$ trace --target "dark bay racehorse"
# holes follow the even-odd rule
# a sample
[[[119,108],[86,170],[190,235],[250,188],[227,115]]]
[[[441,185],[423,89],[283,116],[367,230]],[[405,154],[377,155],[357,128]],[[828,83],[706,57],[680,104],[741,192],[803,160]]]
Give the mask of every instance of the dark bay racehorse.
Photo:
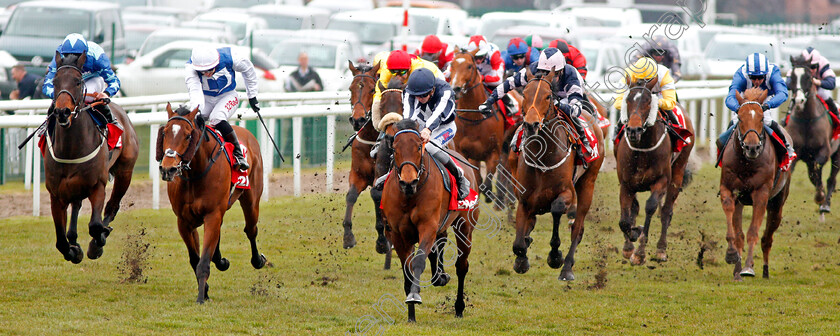
[[[401,261],[404,279],[404,289],[408,306],[408,321],[415,321],[415,304],[421,304],[420,287],[430,283],[421,283],[420,277],[425,268],[427,256],[431,264],[432,274],[430,285],[445,286],[451,278],[443,269],[443,252],[447,242],[452,243],[447,237],[447,230],[450,226],[455,230],[457,250],[456,271],[458,278],[457,296],[455,302],[455,315],[462,318],[465,306],[464,283],[469,267],[468,257],[471,251],[471,240],[474,224],[479,215],[479,210],[448,212],[450,193],[442,186],[444,177],[424,148],[425,144],[420,137],[417,123],[412,120],[402,120],[387,131],[393,133],[393,148],[394,154],[391,175],[384,187],[382,203],[388,227],[386,233]],[[476,183],[475,169],[464,169],[465,176],[472,183]],[[448,151],[450,155],[461,157],[456,152]],[[415,251],[415,244],[419,245]]]
[[[550,244],[551,250],[548,256],[548,265],[554,269],[562,267],[559,280],[573,280],[574,254],[584,232],[584,221],[591,204],[596,180],[604,157],[604,148],[602,144],[597,147],[601,157],[591,162],[586,170],[578,171],[581,167],[575,167],[575,159],[572,136],[575,132],[567,122],[565,114],[557,109],[553,103],[555,98],[552,84],[557,72],[553,71],[543,77],[536,77],[528,71],[526,77],[528,81],[523,91],[524,101],[523,105],[525,134],[519,157],[515,177],[525,191],[518,195],[518,205],[516,215],[516,235],[513,245],[513,252],[517,256],[513,269],[520,274],[528,271],[529,267],[527,250],[533,240],[530,236],[536,222],[536,215],[551,212],[553,219],[553,230]],[[574,220],[571,230],[571,242],[565,261],[558,249],[560,245],[559,228],[560,220],[563,214]],[[585,113],[589,129],[597,136],[599,144],[603,142],[603,136],[595,118]]]
[[[344,231],[343,245],[345,249],[354,247],[357,243],[352,230],[352,216],[353,208],[360,193],[373,184],[375,177],[374,171],[375,165],[374,159],[370,157],[370,152],[379,134],[370,120],[371,109],[377,73],[379,69],[379,63],[372,67],[361,65],[357,67],[348,61],[350,69],[354,76],[349,89],[351,93],[352,113],[350,121],[356,133],[352,145],[352,155],[351,168],[349,176],[349,187],[346,197],[346,210],[343,223]],[[383,239],[381,219],[381,212],[379,208],[379,191],[371,191],[371,195],[374,200],[378,234]],[[377,252],[384,253],[385,246],[377,245]]]
[[[734,280],[740,281],[742,276],[755,276],[753,257],[755,245],[758,241],[758,231],[762,224],[766,210],[767,222],[761,242],[764,261],[763,278],[769,278],[769,255],[773,241],[773,234],[781,223],[783,206],[789,193],[790,171],[782,172],[779,168],[780,160],[763,123],[763,111],[760,104],[767,98],[767,90],[752,88],[735,95],[740,106],[738,113],[738,123],[732,138],[725,147],[721,164],[720,194],[721,204],[726,216],[728,248],[726,254],[726,262],[734,265]],[[744,252],[744,235],[741,223],[743,206],[752,204],[753,210],[751,222],[746,237],[748,245],[745,267],[741,267],[741,257]]]
[[[98,114],[97,119],[105,119],[91,107],[107,102],[101,100],[84,107],[85,88],[81,70],[87,54],[62,56],[57,52],[55,57],[57,69],[54,80],[55,95],[53,101],[53,109],[49,116],[46,144],[47,149],[44,157],[45,185],[50,194],[52,214],[57,236],[56,247],[67,260],[77,263],[83,260],[83,253],[77,241],[77,219],[83,200],[88,199],[93,207],[88,231],[92,237],[88,249],[88,258],[93,259],[101,257],[106,240],[112,229],[109,225],[114,219],[120,207],[120,200],[125,194],[130,184],[134,166],[138,156],[138,138],[124,110],[114,102],[109,104],[111,111],[125,129],[122,135],[122,148],[117,148],[109,153],[105,136],[98,128],[91,113]],[[114,187],[109,200],[105,205],[105,189],[110,173],[114,178]],[[67,205],[71,206],[70,227],[67,229]]]
[[[685,182],[684,177],[688,160],[694,144],[692,136],[687,139],[687,144],[676,156],[672,151],[672,141],[653,95],[652,90],[659,80],[655,77],[648,82],[639,81],[625,93],[626,110],[621,112],[627,114],[628,118],[622,138],[614,150],[620,187],[621,219],[619,225],[626,239],[623,251],[624,258],[630,258],[633,265],[644,264],[646,256],[645,249],[648,240],[650,222],[664,195],[665,199],[660,214],[662,228],[654,261],[667,261],[667,231],[671,221],[674,204]],[[646,203],[645,212],[645,223],[643,229],[634,224],[639,210],[636,192],[651,191],[651,195]],[[686,126],[693,134],[693,129],[690,120],[686,119]],[[633,244],[637,239],[641,242],[635,252]],[[628,77],[625,82],[631,83]]]
[[[792,92],[790,121],[787,123],[786,127],[793,141],[793,145],[799,159],[807,165],[809,179],[816,188],[815,201],[819,205],[820,217],[824,222],[824,214],[830,211],[830,200],[836,186],[836,177],[840,167],[840,140],[831,141],[833,127],[828,112],[821,102],[817,95],[817,87],[813,82],[809,67],[810,63],[800,56],[795,59],[790,58],[794,68],[791,74],[792,80],[789,88]],[[823,189],[822,178],[822,169],[830,160],[831,168],[827,181],[827,188]]]
[[[492,202],[492,180],[499,162],[505,136],[504,129],[505,118],[501,111],[495,106],[492,107],[492,114],[484,115],[477,109],[488,97],[481,74],[475,64],[475,55],[478,50],[470,52],[461,49],[456,52],[450,66],[450,81],[456,100],[456,117],[455,121],[457,130],[453,143],[457,151],[469,160],[473,165],[478,166],[480,161],[486,162],[487,175],[483,180],[479,173],[479,183],[483,184],[482,190],[487,196],[484,201]]]
[[[178,219],[178,230],[187,247],[191,265],[195,273],[198,284],[197,302],[202,303],[209,298],[207,281],[209,277],[211,259],[219,271],[226,271],[231,264],[220,253],[220,232],[225,213],[238,198],[244,214],[245,222],[245,233],[250,242],[252,266],[256,269],[263,268],[267,259],[257,251],[256,238],[258,233],[259,203],[263,188],[262,181],[263,162],[258,142],[253,135],[244,128],[233,126],[237,136],[247,149],[244,154],[250,166],[250,189],[234,189],[231,180],[231,167],[224,155],[218,140],[205,125],[197,107],[193,112],[182,106],[174,111],[167,105],[169,119],[158,135],[156,159],[160,162],[161,178],[167,182],[167,190],[172,209]],[[204,243],[200,245],[197,228],[204,225]]]

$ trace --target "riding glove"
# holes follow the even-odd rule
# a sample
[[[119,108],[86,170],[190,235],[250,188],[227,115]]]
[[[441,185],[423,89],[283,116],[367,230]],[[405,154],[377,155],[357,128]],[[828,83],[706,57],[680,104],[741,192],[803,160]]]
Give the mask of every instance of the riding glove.
[[[492,103],[486,102],[478,106],[478,108],[479,112],[487,114],[486,113],[492,112],[491,111],[491,107]]]
[[[260,111],[259,103],[256,97],[252,97],[254,98],[249,98],[249,104],[254,112],[257,113]]]
[[[761,104],[761,106],[762,110],[766,112],[767,111],[770,109],[769,105],[765,103],[763,104]]]

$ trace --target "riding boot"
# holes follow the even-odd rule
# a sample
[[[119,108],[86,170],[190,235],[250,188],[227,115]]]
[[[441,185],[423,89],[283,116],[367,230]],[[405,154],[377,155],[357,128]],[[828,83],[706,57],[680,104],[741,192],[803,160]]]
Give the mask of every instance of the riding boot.
[[[511,117],[517,114],[518,112],[513,102],[513,101],[509,95],[506,94],[501,97],[502,102],[503,102],[506,109],[506,114]]]
[[[825,101],[828,106],[830,112],[835,116],[840,117],[840,116],[838,113],[838,108],[833,99],[831,98],[829,98],[825,100]]]
[[[781,167],[783,171],[787,171],[792,163],[797,157],[797,155],[794,150],[792,146],[792,142],[790,141],[789,136],[780,125],[774,120],[770,123],[770,127],[775,133],[779,134],[779,137],[783,142],[787,152],[787,158],[782,162]]]
[[[585,131],[585,127],[582,120],[577,117],[572,117],[572,122],[579,136],[581,143],[581,148],[577,148],[577,154],[581,159],[585,168],[587,164],[583,151],[584,148],[588,154],[589,152],[591,156],[595,152],[590,143]]]
[[[235,131],[232,131],[224,135],[224,140],[234,144],[233,149],[233,154],[236,161],[234,165],[232,169],[245,170],[251,168],[245,159],[242,151],[237,137]]]
[[[113,124],[118,127],[118,128],[123,129],[121,125],[118,120],[114,117],[108,104],[100,104],[95,107],[97,111],[99,111],[104,117],[108,123]]]
[[[466,178],[461,168],[457,166],[448,153],[442,150],[440,150],[433,154],[435,159],[442,163],[447,169],[456,179],[458,186],[458,200],[464,200],[470,193],[470,182]]]
[[[679,124],[679,120],[672,109],[670,110],[663,110],[668,118],[669,118],[669,122],[672,124]]]
[[[370,156],[371,158],[375,158],[378,152],[380,144],[380,141],[384,138],[385,134],[385,132],[380,132],[375,143],[372,147],[371,151],[370,152]]]
[[[613,135],[612,136],[612,140],[614,144],[617,139],[624,125],[624,123],[620,120],[618,120],[614,129]]]

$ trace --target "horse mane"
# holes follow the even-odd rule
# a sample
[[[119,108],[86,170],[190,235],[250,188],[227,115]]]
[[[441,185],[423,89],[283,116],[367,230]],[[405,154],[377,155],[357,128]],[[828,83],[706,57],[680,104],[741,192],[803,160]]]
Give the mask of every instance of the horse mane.
[[[182,116],[183,116],[187,115],[192,112],[192,111],[188,109],[185,105],[181,105],[174,111],[177,115]]]
[[[395,124],[395,126],[397,131],[406,130],[411,130],[418,131],[419,126],[418,124],[415,120],[409,119],[403,119],[399,121]]]
[[[747,101],[759,101],[761,96],[761,95],[765,93],[765,90],[759,88],[753,87],[755,88],[750,88],[744,91],[743,96],[743,98]]]
[[[802,55],[798,55],[795,57],[791,57],[792,65],[795,67],[808,67],[809,65]]]

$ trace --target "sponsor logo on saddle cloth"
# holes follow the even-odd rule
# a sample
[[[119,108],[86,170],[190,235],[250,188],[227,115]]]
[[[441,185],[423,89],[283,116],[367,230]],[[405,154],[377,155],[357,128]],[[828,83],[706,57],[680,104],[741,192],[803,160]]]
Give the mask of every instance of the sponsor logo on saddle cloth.
[[[598,120],[597,125],[604,130],[606,130],[611,124],[608,118],[607,118],[596,112],[596,113],[593,114],[597,117]]]
[[[250,189],[250,182],[248,172],[244,170],[231,169],[231,182],[236,189]],[[232,168],[234,162],[236,161],[233,155],[234,143],[224,142],[224,147],[225,155]],[[248,147],[241,143],[239,145],[242,150],[246,163],[248,158]],[[223,139],[220,132],[214,128],[213,128],[208,125],[208,127],[214,131],[218,135],[219,139]]]

